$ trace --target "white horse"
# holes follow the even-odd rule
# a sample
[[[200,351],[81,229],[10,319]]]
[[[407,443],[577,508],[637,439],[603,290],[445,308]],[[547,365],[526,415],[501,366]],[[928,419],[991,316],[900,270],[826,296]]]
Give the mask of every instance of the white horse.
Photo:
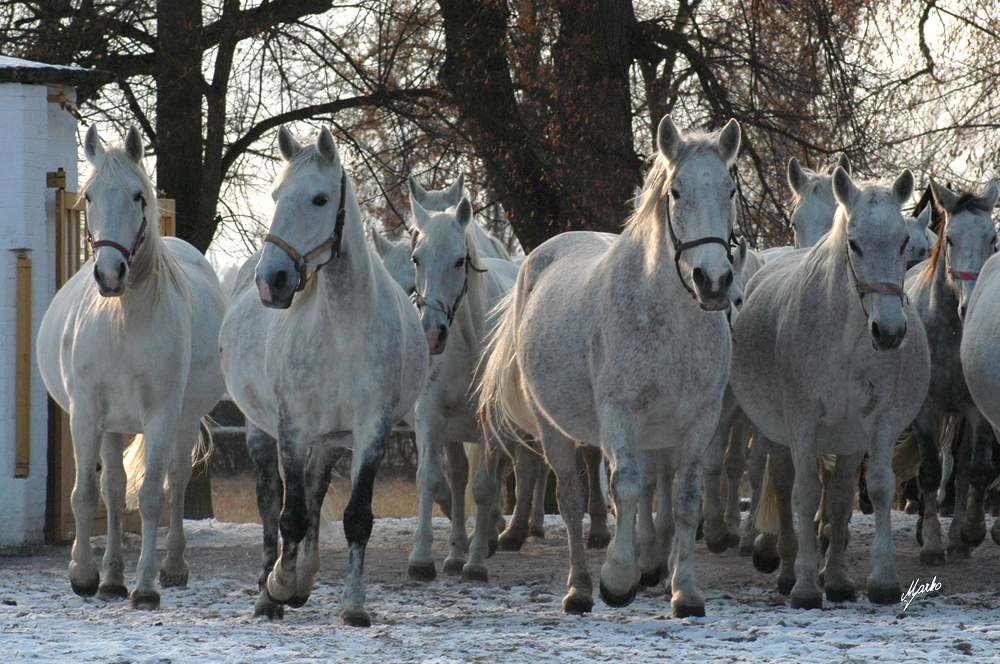
[[[931,205],[926,205],[917,217],[904,217],[909,236],[909,241],[906,252],[906,264],[908,269],[925,260],[930,256],[936,245],[936,235],[928,228],[931,220]]]
[[[558,479],[560,509],[568,531],[571,570],[563,610],[578,613],[592,610],[592,583],[582,537],[582,489],[575,456],[576,441],[602,447],[612,468],[611,488],[615,499],[617,528],[601,573],[601,596],[608,605],[621,606],[633,600],[640,577],[636,554],[636,515],[642,487],[641,456],[644,450],[675,447],[678,467],[673,499],[677,534],[671,553],[673,609],[675,616],[704,615],[704,596],[695,585],[693,551],[701,499],[701,460],[718,420],[730,362],[729,328],[724,311],[733,277],[730,244],[735,214],[735,185],[728,172],[740,146],[740,128],[733,120],[718,135],[682,137],[667,115],[658,126],[658,153],[647,178],[643,203],[620,236],[585,232],[564,233],[543,243],[528,255],[490,348],[481,388],[486,420],[502,415],[507,426],[517,426],[539,438]]]
[[[461,441],[481,442],[483,433],[476,416],[478,407],[469,391],[475,380],[479,356],[492,323],[487,314],[512,286],[518,269],[507,260],[480,258],[471,203],[466,199],[442,212],[424,210],[416,195],[410,195],[414,225],[411,258],[415,271],[415,290],[413,298],[419,308],[422,325],[432,355],[428,381],[415,406],[415,425],[419,464],[417,475],[419,514],[409,566],[410,577],[429,581],[437,574],[431,547],[433,540],[431,517],[434,495],[443,481],[440,461],[441,445],[449,441],[459,445],[449,457],[464,456]],[[465,474],[452,472],[451,549],[445,563],[445,571],[453,574],[462,571],[465,578],[486,580],[485,560],[491,547],[496,547],[496,520],[500,515],[496,479],[484,465],[477,472],[474,488],[477,506],[477,525],[470,551],[465,529]]]
[[[830,601],[854,600],[856,592],[844,561],[847,532],[857,469],[865,450],[871,455],[867,481],[876,519],[872,574],[868,577],[868,598],[875,603],[897,603],[901,595],[895,564],[889,511],[895,488],[891,463],[896,437],[913,420],[925,395],[929,378],[929,356],[922,323],[901,289],[908,237],[900,206],[913,194],[913,176],[907,169],[889,186],[874,184],[855,185],[846,170],[838,167],[833,174],[833,190],[839,205],[832,230],[812,249],[796,251],[768,264],[751,280],[744,306],[733,332],[733,365],[731,383],[739,403],[761,434],[773,441],[769,473],[779,495],[782,526],[778,546],[782,561],[777,584],[782,592],[790,592],[792,608],[814,608],[822,606],[822,592],[817,584],[815,531],[809,526],[818,510],[821,486],[817,470],[817,454],[839,455],[829,486],[832,533],[824,576],[826,594]],[[799,525],[797,547],[790,508],[793,504]]]
[[[139,134],[133,127],[126,135],[124,147],[105,150],[94,125],[84,139],[84,154],[91,166],[82,189],[88,203],[88,241],[95,253],[55,296],[39,328],[37,355],[41,374],[52,397],[69,413],[76,465],[76,479],[72,499],[76,528],[69,573],[74,592],[85,597],[98,593],[102,600],[127,596],[121,541],[121,522],[126,490],[123,448],[125,436],[138,433],[145,435],[145,477],[138,495],[143,531],[137,583],[131,595],[134,608],[158,608],[161,596],[155,586],[157,529],[165,506],[164,478],[169,478],[171,522],[166,557],[160,569],[160,586],[186,586],[189,567],[183,556],[186,542],[183,532],[184,493],[191,474],[192,451],[199,437],[199,422],[221,398],[225,388],[215,350],[225,302],[214,271],[203,255],[183,240],[160,237],[156,191],[142,165],[143,148]],[[103,584],[89,541],[99,498],[97,469],[99,454],[102,462],[102,489],[108,513],[108,543],[103,562]]]
[[[344,513],[344,529],[349,548],[348,572],[342,599],[342,618],[348,625],[371,625],[364,607],[363,564],[373,521],[371,506],[373,484],[392,426],[409,411],[423,386],[427,370],[427,346],[416,311],[367,244],[357,201],[329,130],[322,128],[316,145],[303,147],[282,127],[277,140],[285,165],[274,185],[275,211],[264,248],[243,266],[230,299],[219,340],[227,389],[251,423],[278,441],[278,453],[260,453],[257,464],[267,464],[271,476],[277,475],[279,458],[284,487],[284,502],[280,517],[281,553],[262,586],[255,613],[277,616],[279,605],[301,606],[308,599],[319,564],[318,534],[321,505],[330,481],[331,448],[353,447],[351,497]],[[262,519],[277,520],[277,506],[262,505]],[[278,492],[270,489],[265,496],[277,502]]]
[[[969,548],[980,544],[985,537],[984,492],[995,477],[991,462],[992,434],[969,390],[960,355],[963,337],[963,324],[982,267],[997,250],[997,234],[991,215],[999,193],[996,181],[991,180],[982,195],[966,194],[959,196],[931,179],[930,184],[934,200],[943,214],[937,247],[930,260],[911,269],[907,274],[906,289],[922,320],[929,343],[932,370],[929,390],[919,414],[913,422],[920,458],[919,484],[923,502],[923,514],[918,524],[921,562],[930,565],[945,564],[938,514],[937,493],[942,476],[940,455],[942,422],[948,414],[961,414],[965,420],[962,439],[956,442],[954,461],[955,483],[955,508],[948,539],[948,556],[960,559],[970,557]],[[966,494],[971,487],[971,493],[966,504]],[[975,372],[975,363],[967,366]]]
[[[793,228],[795,249],[812,247],[831,229],[837,205],[832,188],[832,172],[817,172],[801,167],[796,157],[791,157],[787,167],[787,178],[793,194],[791,221]],[[846,154],[842,154],[837,165],[850,175],[852,171],[851,163]]]

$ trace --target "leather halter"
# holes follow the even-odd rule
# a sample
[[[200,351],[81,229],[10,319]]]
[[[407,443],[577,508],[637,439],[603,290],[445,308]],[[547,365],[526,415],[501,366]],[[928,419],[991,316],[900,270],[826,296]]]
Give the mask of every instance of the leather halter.
[[[467,252],[465,260],[465,276],[462,289],[451,306],[444,304],[440,300],[436,301],[437,307],[429,301],[415,289],[410,298],[418,309],[426,307],[447,315],[449,327],[451,325],[461,303],[468,290],[468,277],[470,268],[479,273],[484,273],[488,271],[487,269],[481,269],[472,264],[471,258],[471,254]]]
[[[667,225],[671,241],[674,248],[674,261],[678,277],[681,283],[692,297],[697,301],[697,296],[695,292],[682,275],[679,261],[683,251],[706,244],[719,244],[725,247],[729,263],[733,264],[732,245],[735,240],[735,233],[731,230],[728,241],[714,236],[708,236],[685,242],[680,242],[673,228],[669,199],[671,195],[668,191],[666,205]]]
[[[954,270],[949,267],[947,271],[950,276],[955,279],[968,281],[978,279],[980,272],[966,272],[958,271]]]
[[[868,294],[880,294],[898,296],[902,304],[908,304],[909,298],[903,289],[895,283],[882,282],[870,283],[861,282],[858,278],[853,266],[847,242],[844,243],[845,252],[845,256],[850,275],[853,282],[863,311],[866,317],[869,315],[864,303],[863,297]]]
[[[304,254],[301,254],[284,240],[277,236],[269,233],[264,238],[265,243],[269,242],[281,249],[293,260],[298,277],[296,292],[302,291],[310,277],[315,274],[324,266],[340,254],[343,227],[346,214],[346,170],[342,168],[341,189],[339,203],[334,232],[325,242]],[[328,250],[332,251],[329,259],[316,267],[311,273],[307,272],[308,263]]]
[[[147,218],[145,213],[146,205],[145,197],[140,197],[143,214],[139,231],[133,242],[131,250],[116,242],[108,240],[102,240],[94,241],[88,224],[86,224],[86,239],[91,248],[92,253],[96,254],[96,250],[100,247],[105,246],[110,246],[120,251],[124,256],[126,260],[126,264],[130,267],[133,259],[139,248],[146,238]]]

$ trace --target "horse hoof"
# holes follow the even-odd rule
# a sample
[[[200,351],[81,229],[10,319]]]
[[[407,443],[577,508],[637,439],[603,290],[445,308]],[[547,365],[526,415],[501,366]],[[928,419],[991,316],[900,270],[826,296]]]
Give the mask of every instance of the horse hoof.
[[[270,620],[281,620],[284,616],[284,606],[270,602],[265,598],[256,603],[254,611],[254,617],[266,617]]]
[[[998,518],[991,529],[991,536],[995,544],[1000,545],[1000,518]]]
[[[433,562],[427,563],[410,563],[408,567],[408,576],[413,580],[428,582],[433,581],[436,577],[436,569]]]
[[[795,579],[794,575],[785,576],[783,575],[779,575],[776,580],[777,589],[780,594],[784,596],[789,596],[795,583]]]
[[[310,595],[306,594],[307,595],[294,595],[287,600],[284,604],[292,608],[300,608],[306,604],[308,600]]]
[[[887,605],[894,604],[901,601],[902,592],[898,584],[887,587],[883,587],[875,586],[869,581],[867,591],[869,601],[874,604]]]
[[[932,566],[940,566],[944,565],[946,561],[944,551],[940,549],[921,549],[919,555],[919,559],[922,564]]]
[[[916,530],[915,534],[916,540],[919,546],[923,546],[923,534],[922,530],[923,522],[923,516],[919,517],[915,526]]]
[[[565,596],[562,603],[563,611],[568,614],[581,615],[592,611],[594,602],[591,596],[582,592],[572,591]]]
[[[461,577],[463,582],[477,582],[488,583],[488,570],[485,566],[466,564],[461,571],[462,576]]]
[[[919,504],[915,501],[911,500],[907,500],[904,510],[906,514],[910,515],[919,514]]]
[[[699,523],[696,532],[696,541],[700,541],[704,538],[704,534],[703,521]]]
[[[104,601],[112,601],[129,597],[129,592],[126,586],[115,584],[101,584],[97,593],[97,597]]]
[[[369,614],[365,610],[353,611],[344,610],[341,615],[343,623],[348,626],[357,627],[362,627],[366,628],[371,626],[372,622]]]
[[[727,540],[727,549],[739,549],[741,541],[739,535],[734,533],[729,533]]]
[[[754,550],[754,538],[741,538],[738,544],[739,554],[740,557],[749,557],[753,556]]]
[[[775,545],[775,537],[764,534],[760,534],[756,539],[753,546],[752,559],[754,568],[759,572],[769,574],[777,570],[780,565],[780,557],[777,553]]]
[[[822,609],[823,599],[822,594],[818,595],[810,596],[799,596],[801,597],[792,596],[790,600],[791,609],[799,609],[803,610],[818,609]]]
[[[497,552],[498,548],[498,539],[489,539],[487,543],[488,545],[488,551],[487,558],[492,557]]]
[[[653,569],[648,571],[642,571],[640,575],[639,586],[645,588],[653,588],[659,585],[662,579],[662,571],[660,566],[658,566]]]
[[[728,549],[729,543],[728,534],[725,538],[719,539],[706,538],[706,544],[709,551],[714,554],[722,554]]]
[[[705,617],[705,609],[704,605],[694,605],[690,606],[682,605],[677,605],[673,607],[673,617],[676,618],[701,617]]]
[[[455,559],[449,558],[444,562],[443,570],[445,574],[455,576],[462,574],[464,566],[466,565],[466,561],[461,559]],[[431,578],[434,578],[432,574]]]
[[[138,610],[157,610],[160,606],[160,597],[159,593],[152,591],[135,589],[131,594],[132,608]]]
[[[611,607],[620,608],[628,605],[636,598],[637,588],[634,586],[625,593],[620,595],[614,594],[607,589],[602,580],[599,586],[600,595],[605,604]]]
[[[947,551],[947,556],[949,560],[965,560],[971,558],[971,550],[969,547],[962,544],[950,544]]]
[[[161,569],[159,575],[160,588],[182,587],[186,587],[188,583],[188,572],[174,573],[170,573]]]
[[[969,547],[977,547],[985,541],[986,533],[985,522],[973,524],[964,524],[961,528],[959,533],[962,543]]]
[[[842,602],[857,602],[857,593],[856,588],[848,586],[843,587],[829,587],[825,588],[826,599],[831,602],[839,603]]]
[[[508,534],[508,530],[505,533],[500,535],[498,539],[498,549],[502,551],[520,551],[524,543],[524,538],[514,534]]]
[[[588,549],[597,550],[607,548],[612,538],[610,532],[604,531],[599,531],[597,532],[591,531],[588,535],[586,546]]]
[[[75,594],[82,597],[92,597],[98,592],[100,584],[100,579],[98,574],[92,582],[83,584],[79,584],[71,579],[71,585]]]
[[[544,525],[536,523],[529,523],[528,532],[528,537],[535,537],[543,540],[546,536],[544,528]]]

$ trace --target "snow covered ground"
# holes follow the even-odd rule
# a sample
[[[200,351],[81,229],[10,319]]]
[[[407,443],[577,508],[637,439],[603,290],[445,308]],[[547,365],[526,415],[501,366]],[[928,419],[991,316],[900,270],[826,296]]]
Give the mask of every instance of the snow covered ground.
[[[108,603],[73,596],[66,575],[68,548],[48,549],[36,558],[0,558],[0,655],[6,660],[133,663],[280,662],[547,662],[744,661],[813,663],[828,662],[1000,662],[1000,577],[997,548],[988,539],[965,568],[984,583],[976,592],[950,592],[958,568],[935,568],[942,589],[934,596],[918,596],[909,606],[877,607],[865,601],[803,612],[791,610],[772,588],[772,581],[733,554],[714,558],[699,546],[699,579],[708,596],[708,618],[671,619],[669,599],[661,590],[641,594],[632,605],[611,610],[598,599],[590,616],[566,616],[559,609],[567,571],[560,519],[549,516],[545,543],[525,545],[535,555],[501,553],[491,561],[491,585],[468,585],[443,576],[428,585],[407,580],[404,566],[415,521],[379,519],[371,540],[385,554],[369,556],[368,606],[375,624],[369,629],[342,627],[338,618],[340,573],[326,569],[344,553],[343,534],[330,535],[324,547],[324,570],[307,605],[274,622],[252,617],[259,557],[260,525],[211,522],[187,522],[192,578],[188,588],[164,590],[161,611],[136,613],[127,602]],[[871,518],[854,514],[851,545],[859,547],[860,562],[851,568],[861,587],[867,573]],[[721,587],[702,571],[726,562],[747,582]],[[913,518],[894,513],[897,531],[912,530]],[[435,520],[435,541],[447,542],[447,521]],[[899,544],[899,557],[915,557],[915,544]],[[134,579],[135,541],[131,541],[127,567]],[[594,553],[592,570],[596,573],[604,554]],[[526,582],[506,586],[510,576],[517,576]],[[493,565],[507,555],[507,568]],[[551,571],[530,576],[546,565]]]

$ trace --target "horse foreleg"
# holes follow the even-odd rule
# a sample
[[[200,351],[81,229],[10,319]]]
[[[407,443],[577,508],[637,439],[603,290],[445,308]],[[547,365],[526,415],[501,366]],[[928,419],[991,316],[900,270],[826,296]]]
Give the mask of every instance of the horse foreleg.
[[[462,573],[463,568],[466,563],[469,547],[469,542],[466,530],[466,502],[465,497],[469,476],[469,463],[464,443],[458,442],[448,442],[446,448],[449,470],[449,477],[452,493],[450,548],[449,554],[445,560],[443,568],[445,573],[454,575]]]
[[[544,522],[545,514],[545,501],[548,481],[550,474],[550,468],[545,459],[541,457],[538,467],[538,471],[531,486],[532,491],[528,524],[528,534],[533,537],[544,538],[545,534]]]
[[[913,423],[913,427],[920,458],[920,466],[918,474],[919,487],[923,501],[923,515],[917,522],[918,534],[918,541],[921,545],[919,560],[923,565],[944,565],[945,556],[941,541],[941,528],[938,516],[938,490],[941,480],[941,466],[937,441],[940,430],[941,418],[928,410],[927,402]],[[869,479],[869,494],[871,488]]]
[[[854,455],[838,455],[833,472],[827,484],[828,504],[828,516],[830,520],[830,541],[826,555],[826,564],[821,574],[824,591],[828,600],[832,602],[857,601],[856,584],[848,574],[846,562],[846,550],[848,538],[848,527],[854,500],[857,472],[863,453]]]
[[[170,490],[170,525],[167,540],[167,554],[160,566],[159,580],[162,588],[173,587],[183,587],[187,585],[190,567],[184,557],[186,539],[183,528],[184,516],[184,500],[187,486],[192,474],[192,452],[196,445],[200,434],[200,423],[196,421],[191,424],[180,426],[168,473],[168,479]]]
[[[411,578],[423,581],[429,581],[435,578],[436,572],[432,548],[433,540],[432,514],[435,496],[439,487],[445,481],[441,468],[441,441],[445,433],[446,419],[432,408],[422,409],[418,402],[416,413],[416,438],[418,454],[418,467],[416,479],[419,505],[418,520],[414,535],[414,547],[409,557],[408,573]],[[464,504],[464,495],[461,500]]]
[[[653,451],[641,451],[639,457],[642,476],[642,490],[638,506],[637,529],[639,548],[640,585],[649,588],[657,586],[661,580],[661,567],[656,544],[656,531],[653,519],[653,499],[657,485],[657,469]]]
[[[818,511],[821,497],[822,487],[817,471],[816,455],[812,451],[811,439],[806,440],[804,436],[800,436],[801,446],[792,448],[791,453],[794,469],[794,480],[792,492],[792,503],[800,527],[797,533],[798,547],[794,568],[795,574],[795,583],[790,593],[792,609],[822,608],[822,592],[817,583],[816,531],[810,526]]]
[[[574,614],[588,613],[593,609],[592,583],[582,530],[583,503],[582,484],[577,470],[575,444],[542,418],[538,418],[541,442],[547,461],[556,475],[559,507],[567,533],[570,558],[570,571],[567,584],[568,592],[562,603],[564,612]]]
[[[468,561],[463,568],[462,575],[463,581],[478,581],[485,582],[489,579],[485,560],[495,551],[496,521],[500,511],[499,507],[500,479],[506,476],[511,464],[509,456],[496,441],[491,439],[484,449],[484,458],[480,464],[475,476],[473,488],[477,509],[475,525]],[[507,445],[517,445],[516,441],[508,441]]]
[[[103,437],[101,448],[102,468],[101,485],[108,518],[107,545],[103,560],[103,580],[98,589],[98,597],[104,601],[128,597],[128,593],[124,577],[124,561],[122,547],[122,515],[126,499],[126,474],[123,463],[124,436],[120,434],[106,433]]]
[[[588,504],[587,511],[590,517],[590,523],[587,540],[587,549],[599,549],[606,548],[612,538],[608,525],[608,508],[602,478],[604,470],[602,464],[604,457],[600,448],[591,446],[583,446],[582,453],[587,467],[588,481]]]
[[[760,536],[765,541],[773,543],[778,561],[776,583],[779,594],[789,595],[796,583],[795,563],[797,558],[798,546],[794,524],[793,492],[795,477],[795,468],[789,448],[767,441],[761,436],[761,448],[769,451],[770,462],[768,468],[770,483],[774,490],[778,521],[778,534],[776,538],[769,534]],[[755,552],[755,557],[766,558],[771,552]],[[765,542],[761,542],[762,548]]]
[[[365,592],[363,575],[365,554],[373,523],[373,514],[371,508],[374,483],[378,469],[386,450],[388,435],[391,429],[391,421],[374,422],[372,428],[355,437],[354,455],[352,461],[352,490],[350,499],[344,513],[344,529],[349,551],[347,575],[343,592],[341,617],[346,625],[365,627],[371,626],[371,619],[364,606]]]
[[[704,491],[703,526],[707,548],[713,553],[724,553],[728,545],[728,527],[725,521],[721,492],[721,480],[723,469],[723,460],[726,443],[730,440],[731,417],[722,417],[713,433],[705,451],[703,474]]]
[[[743,557],[751,557],[754,553],[754,544],[760,532],[755,523],[763,487],[763,479],[767,461],[767,454],[762,435],[757,431],[750,444],[747,465],[747,473],[750,486],[750,507],[747,518],[741,529],[739,549],[739,555]]]
[[[675,531],[676,531],[673,513],[673,489],[675,470],[673,449],[661,449],[654,452],[656,474],[657,510],[654,519],[654,527],[656,535],[656,548],[659,565],[660,574],[669,580],[672,573],[671,566],[671,554],[674,544]]]
[[[697,588],[694,561],[695,543],[702,501],[702,464],[710,438],[718,423],[717,417],[711,420],[707,418],[691,427],[672,452],[676,466],[673,490],[673,513],[676,531],[670,556],[672,603],[674,617],[705,616],[705,595]]]
[[[992,450],[995,440],[992,428],[978,410],[974,408],[974,412],[966,415],[967,425],[970,429],[972,446],[969,464],[969,496],[964,519],[960,527],[960,540],[969,547],[979,546],[985,539],[986,534],[985,511],[985,492],[994,478],[992,462]]]
[[[246,441],[249,454],[257,470],[256,485],[256,494],[258,510],[263,526],[262,571],[258,579],[259,596],[256,602],[254,616],[264,615],[270,618],[283,618],[283,606],[272,602],[266,595],[266,581],[278,557],[279,518],[282,504],[283,486],[279,471],[277,447],[277,441],[255,425],[248,419],[246,423]]]
[[[279,521],[279,528],[281,535],[281,553],[266,582],[266,593],[272,602],[297,607],[303,605],[308,597],[298,596],[298,556],[300,545],[305,536],[308,525],[306,468],[309,452],[309,442],[290,420],[282,414],[279,422],[278,437],[279,456],[284,482],[284,499]]]
[[[896,484],[891,462],[895,445],[896,431],[889,427],[887,423],[881,421],[876,423],[874,440],[870,450],[870,459],[867,475],[867,483],[875,515],[875,536],[872,548],[873,570],[867,581],[867,589],[869,601],[876,604],[894,604],[900,601],[901,595],[900,583],[895,564],[895,548],[892,537],[891,516],[891,505],[895,496]]]
[[[532,494],[540,468],[543,460],[539,452],[531,448],[526,444],[515,444],[514,454],[516,459],[514,465],[516,492],[515,505],[513,513],[506,529],[498,538],[498,546],[501,551],[519,551],[529,534],[529,517],[532,506]]]
[[[635,416],[618,407],[605,407],[600,414],[601,443],[612,464],[611,488],[616,506],[616,533],[608,548],[606,560],[601,569],[600,594],[605,603],[613,607],[625,606],[634,599],[641,574],[637,562],[636,517],[639,500],[642,492],[642,475],[636,441],[641,424]]]
[[[296,587],[294,597],[295,603],[291,606],[299,606],[305,603],[310,595],[315,577],[320,567],[319,538],[322,506],[328,491],[334,462],[340,455],[340,448],[314,443],[306,464],[305,481],[305,494],[307,527],[299,547],[296,570]]]
[[[972,449],[974,445],[975,431],[974,423],[967,418],[965,418],[960,431],[960,436],[953,449],[954,461],[954,508],[953,517],[948,530],[948,538],[947,555],[949,560],[957,560],[968,559],[971,555],[971,547],[963,541],[960,535],[966,516],[968,496],[969,495]]]
[[[70,419],[76,469],[76,476],[71,501],[75,523],[75,534],[69,569],[69,576],[73,590],[77,595],[89,597],[98,592],[100,581],[100,570],[94,557],[90,539],[93,520],[99,505],[99,494],[97,470],[100,446],[100,433],[93,424],[96,420],[94,416],[72,406]]]

